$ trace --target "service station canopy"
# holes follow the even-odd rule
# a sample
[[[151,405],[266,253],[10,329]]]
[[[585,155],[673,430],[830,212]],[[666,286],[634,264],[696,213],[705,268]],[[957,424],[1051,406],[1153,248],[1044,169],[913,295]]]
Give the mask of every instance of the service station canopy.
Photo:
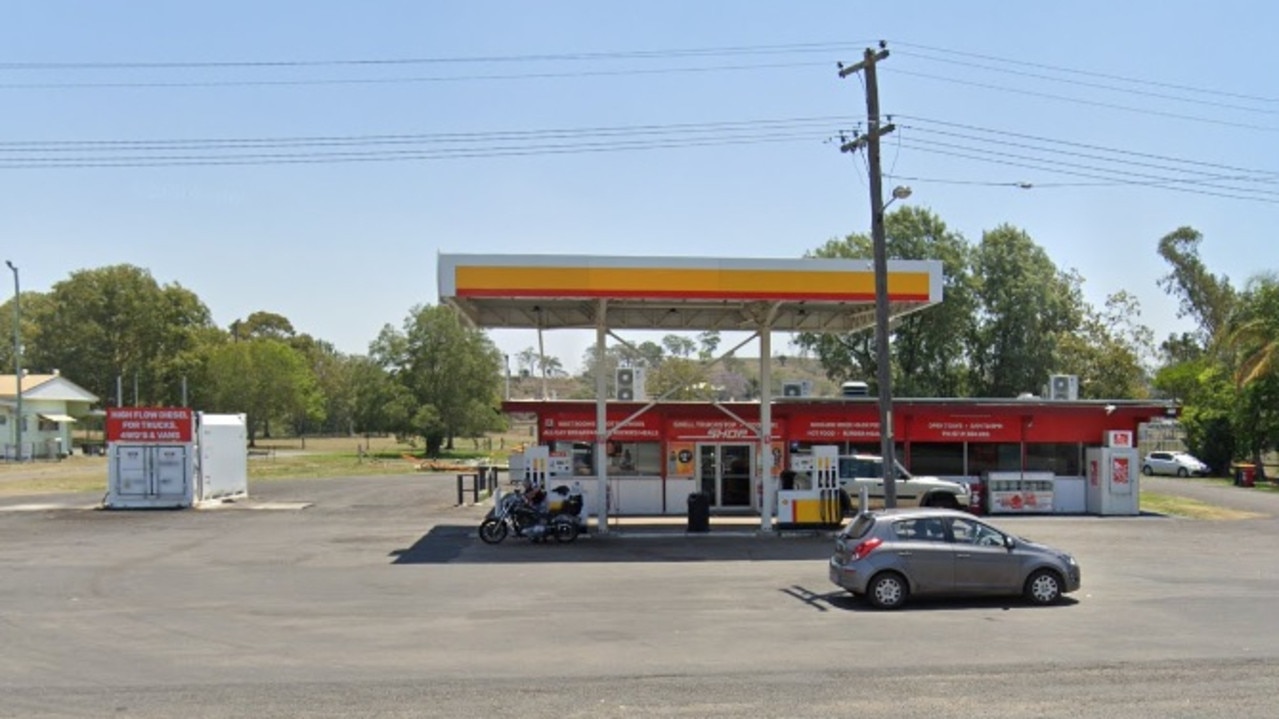
[[[764,328],[796,332],[842,332],[863,329],[875,323],[875,277],[872,260],[584,256],[544,255],[439,255],[438,285],[441,302],[455,306],[471,324],[479,328],[586,329],[604,326],[612,330],[687,330],[754,331]],[[944,289],[941,261],[889,260],[888,265],[889,314],[896,317],[941,302]]]

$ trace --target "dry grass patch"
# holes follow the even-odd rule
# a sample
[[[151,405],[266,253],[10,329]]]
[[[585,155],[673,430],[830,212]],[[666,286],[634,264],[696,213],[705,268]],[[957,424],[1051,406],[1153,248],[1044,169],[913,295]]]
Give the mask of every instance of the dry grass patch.
[[[1266,515],[1226,508],[1188,498],[1142,491],[1140,495],[1140,505],[1142,511],[1193,519],[1224,521],[1262,518]]]

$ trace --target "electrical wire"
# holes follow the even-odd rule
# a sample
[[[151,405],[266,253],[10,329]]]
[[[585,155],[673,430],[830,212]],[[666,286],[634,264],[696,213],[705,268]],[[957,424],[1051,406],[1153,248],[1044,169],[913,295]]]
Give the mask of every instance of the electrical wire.
[[[1212,88],[1207,88],[1141,79],[1121,75],[1084,70],[1008,58],[901,41],[891,41],[894,46],[919,49],[1019,66],[1122,82],[1139,85],[1247,100],[1257,102],[1279,104],[1279,98],[1239,93]]]
[[[1022,142],[1012,141],[1005,138],[993,138],[970,134],[912,126],[907,126],[921,133],[962,139],[995,145],[999,147],[1011,147],[1097,161],[1118,163],[1122,162],[1125,167],[1139,167],[1174,172],[1198,172],[1189,168],[1179,167],[1174,164],[1149,162],[1127,158],[1123,159],[1109,157],[1104,154],[1068,150]],[[1274,173],[1242,174],[1244,175],[1218,176],[1233,179],[1245,179],[1256,182],[1273,183],[1279,179]]]
[[[1101,151],[1127,157],[1153,159],[1199,167],[1227,170],[1235,172],[1252,173],[1260,176],[1279,177],[1279,172],[1253,169],[1230,165],[1136,151],[1120,148],[1112,148],[1094,144],[1075,142],[1001,129],[984,127],[963,123],[933,119],[912,115],[898,115],[899,118],[904,118],[913,122],[970,130],[975,132],[999,136],[1000,138],[1011,137],[1037,141],[1047,144]]]
[[[1171,184],[1192,184],[1208,186],[1226,190],[1279,197],[1279,192],[1268,189],[1230,186],[1224,186],[1217,183],[1235,181],[1251,181],[1251,176],[1205,175],[1186,177],[1172,177],[1112,167],[1107,167],[1008,152],[993,149],[986,147],[976,147],[949,142],[931,141],[921,141],[911,138],[912,147],[931,146],[948,148],[1031,162],[1050,163],[1053,168],[1068,168],[1107,173],[1113,176],[1138,178],[1140,180]]]
[[[559,72],[538,72],[499,74],[478,74],[447,76],[422,76],[366,78],[229,80],[121,81],[37,83],[0,83],[0,90],[132,89],[222,88],[241,87],[335,86],[450,83],[463,82],[536,80],[605,77],[644,76],[722,72],[734,72],[828,66],[827,62],[791,62],[762,64],[661,68]]]
[[[1211,184],[1213,180],[1165,177],[1072,163],[1052,162],[1044,163],[1042,158],[1027,157],[1011,153],[1002,153],[984,148],[975,148],[949,143],[919,143],[912,140],[903,140],[903,148],[988,163],[1110,182],[1121,180],[1123,185],[1153,187],[1194,194],[1279,204],[1279,193],[1260,191],[1247,188],[1219,187]],[[1204,184],[1210,189],[1182,187],[1186,184]],[[1217,192],[1213,188],[1230,191]]]
[[[894,68],[889,72],[899,75],[916,77],[954,84],[1084,105],[1167,118],[1263,132],[1279,132],[1279,126],[1268,126],[1202,117],[1158,110],[1151,108],[1143,108],[1048,93],[931,74]]]
[[[674,135],[737,132],[751,130],[807,129],[829,131],[831,127],[856,122],[851,117],[834,115],[826,116],[691,123],[654,124],[532,130],[429,133],[375,134],[341,136],[331,135],[281,137],[165,139],[155,140],[108,140],[0,141],[0,151],[167,150],[176,148],[209,150],[251,147],[294,147],[420,143],[450,143],[607,137],[629,137],[639,135]]]
[[[1243,105],[1223,103],[1219,100],[1191,98],[1167,93],[1079,80],[1052,76],[1047,74],[1023,71],[958,60],[932,57],[922,54],[906,52],[898,54],[933,61],[1024,77],[1119,93],[1148,97],[1176,102],[1210,106],[1217,109],[1232,110],[1272,115],[1279,115],[1279,109],[1260,108]]]
[[[7,157],[0,159],[0,169],[46,169],[150,167],[229,165],[260,165],[377,162],[413,160],[442,160],[613,152],[789,142],[815,141],[812,132],[774,132],[713,137],[673,139],[621,140],[564,144],[544,144],[459,148],[421,149],[398,149],[331,152],[265,153],[235,153],[219,155],[124,155],[101,157]]]
[[[826,53],[856,49],[874,41],[852,42],[845,41],[763,45],[754,45],[652,50],[438,57],[329,59],[316,60],[145,61],[28,62],[14,62],[0,63],[0,71],[149,70],[230,69],[241,68],[312,68],[499,63],[568,62],[651,59]]]

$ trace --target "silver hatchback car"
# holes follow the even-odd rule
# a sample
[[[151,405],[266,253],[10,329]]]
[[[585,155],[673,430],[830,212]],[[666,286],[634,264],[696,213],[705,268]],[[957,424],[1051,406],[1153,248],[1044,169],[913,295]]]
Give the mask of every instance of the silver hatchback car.
[[[1067,553],[1004,532],[966,513],[944,509],[910,509],[873,512],[857,515],[837,537],[835,551],[829,562],[829,580],[856,596],[864,596],[875,608],[894,609],[903,605],[910,596],[941,595],[1023,595],[1033,604],[1047,605],[1058,602],[1063,595],[1080,589],[1081,577],[1078,562]]]

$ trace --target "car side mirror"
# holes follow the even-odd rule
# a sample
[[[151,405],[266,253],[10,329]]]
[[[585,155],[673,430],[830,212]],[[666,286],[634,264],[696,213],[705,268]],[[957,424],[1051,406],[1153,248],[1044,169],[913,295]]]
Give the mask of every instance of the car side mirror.
[[[1016,541],[1013,537],[1005,535],[1004,538],[1004,546],[1010,550],[1014,549],[1016,545]]]

